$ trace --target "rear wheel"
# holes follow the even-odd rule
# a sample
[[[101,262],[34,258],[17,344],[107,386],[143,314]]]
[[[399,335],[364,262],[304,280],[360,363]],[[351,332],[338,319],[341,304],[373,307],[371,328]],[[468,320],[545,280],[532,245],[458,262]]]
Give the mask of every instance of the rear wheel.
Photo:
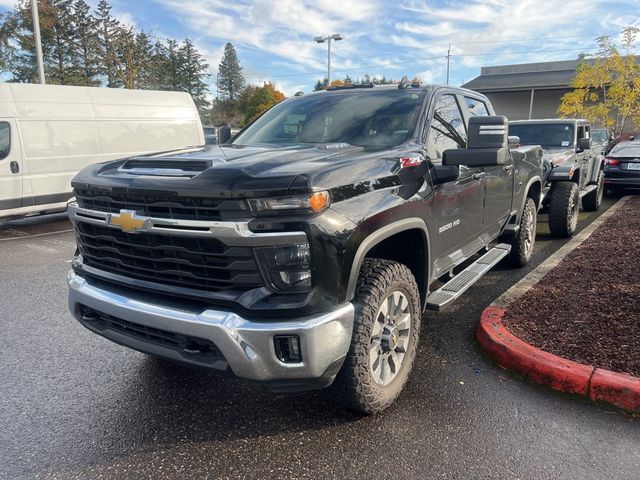
[[[389,407],[400,394],[407,380],[413,364],[419,337],[421,312],[418,289],[412,273],[406,266],[396,262],[382,259],[365,259],[360,274],[354,302],[356,309],[351,345],[343,366],[330,389],[333,398],[347,408],[365,414],[379,413]]]
[[[510,243],[512,247],[507,259],[510,264],[517,267],[523,267],[530,261],[535,243],[537,220],[537,211],[535,203],[532,198],[527,198],[524,206],[518,231]]]
[[[552,235],[558,237],[570,237],[574,234],[577,227],[580,204],[579,192],[578,185],[573,182],[558,182],[553,185],[549,207],[549,227]]]
[[[599,173],[595,190],[584,196],[582,202],[583,208],[587,211],[599,211],[602,202],[604,187],[604,172],[599,170]]]

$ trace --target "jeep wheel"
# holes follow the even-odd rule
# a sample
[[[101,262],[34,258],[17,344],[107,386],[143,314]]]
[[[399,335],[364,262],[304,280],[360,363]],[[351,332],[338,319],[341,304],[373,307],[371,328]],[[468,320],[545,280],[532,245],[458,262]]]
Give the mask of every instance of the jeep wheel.
[[[537,211],[535,203],[532,198],[527,198],[522,214],[520,224],[518,231],[510,243],[512,247],[507,259],[510,264],[517,267],[523,267],[530,261],[535,243],[536,230],[537,224]]]
[[[400,394],[408,378],[415,357],[420,331],[420,302],[418,289],[411,271],[400,263],[382,259],[365,259],[361,269],[354,301],[356,311],[351,345],[343,366],[330,390],[335,400],[348,408],[364,414],[378,413],[389,407]]]
[[[577,227],[580,204],[579,190],[577,185],[573,182],[559,182],[554,184],[551,194],[549,209],[549,227],[552,235],[558,237],[571,237],[574,233]]]
[[[585,211],[599,211],[602,202],[604,187],[604,175],[603,171],[600,171],[597,180],[596,189],[584,196],[582,201],[582,205]]]

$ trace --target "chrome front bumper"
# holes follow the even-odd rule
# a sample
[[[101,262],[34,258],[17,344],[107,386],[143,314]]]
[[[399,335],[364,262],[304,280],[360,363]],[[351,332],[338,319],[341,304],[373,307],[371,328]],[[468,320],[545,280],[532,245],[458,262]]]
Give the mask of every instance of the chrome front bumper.
[[[340,368],[349,348],[353,329],[354,309],[352,303],[347,303],[330,312],[320,315],[285,321],[250,321],[232,312],[212,309],[195,312],[162,304],[152,303],[152,297],[129,296],[94,285],[73,272],[68,273],[69,294],[69,307],[75,318],[93,331],[115,342],[143,352],[167,358],[179,362],[202,366],[196,359],[191,360],[189,355],[141,338],[132,337],[117,331],[96,331],[83,322],[80,307],[84,306],[101,313],[142,326],[211,341],[220,351],[233,374],[244,379],[270,383],[274,388],[291,389],[304,389],[306,384],[324,386],[330,384]],[[276,357],[274,339],[275,335],[297,335],[300,340],[302,363],[284,363]]]

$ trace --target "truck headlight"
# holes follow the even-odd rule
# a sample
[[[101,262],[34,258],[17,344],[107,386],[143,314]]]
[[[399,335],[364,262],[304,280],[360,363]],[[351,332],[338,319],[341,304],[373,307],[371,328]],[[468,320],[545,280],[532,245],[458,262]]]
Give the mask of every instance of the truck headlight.
[[[256,215],[286,212],[320,213],[331,205],[330,195],[328,191],[321,191],[308,194],[284,197],[279,197],[260,199],[250,199],[249,202],[252,212]]]
[[[255,248],[255,253],[264,279],[271,288],[278,292],[302,292],[309,291],[311,284],[310,257],[310,252],[309,243],[285,246]]]

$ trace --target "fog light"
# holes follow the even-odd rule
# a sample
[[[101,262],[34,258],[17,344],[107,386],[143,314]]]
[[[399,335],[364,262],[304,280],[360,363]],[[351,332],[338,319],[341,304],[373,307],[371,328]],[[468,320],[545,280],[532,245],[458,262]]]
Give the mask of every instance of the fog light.
[[[295,292],[308,291],[311,286],[310,255],[309,243],[295,245],[275,247],[256,248],[255,250],[259,265],[265,282],[274,290],[280,292]]]
[[[274,337],[274,344],[276,356],[282,363],[300,363],[302,359],[299,336],[295,335],[280,335]]]

